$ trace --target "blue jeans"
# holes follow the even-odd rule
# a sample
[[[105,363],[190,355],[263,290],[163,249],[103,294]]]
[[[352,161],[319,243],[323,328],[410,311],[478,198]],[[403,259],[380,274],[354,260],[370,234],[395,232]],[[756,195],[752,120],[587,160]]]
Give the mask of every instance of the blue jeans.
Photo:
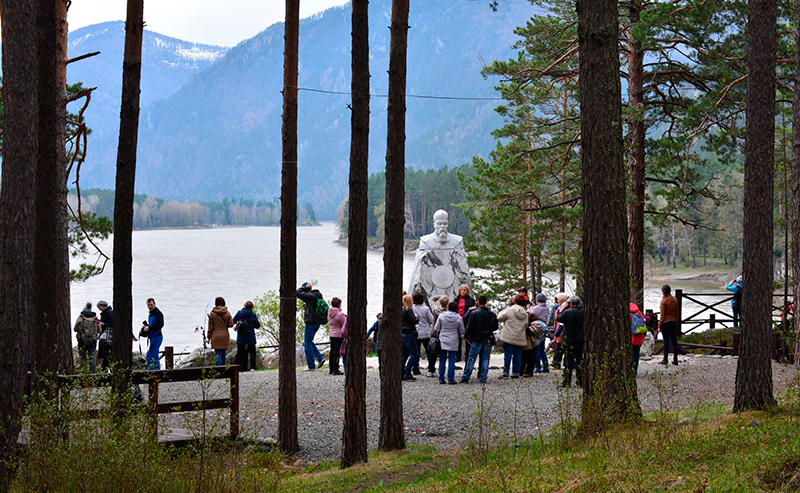
[[[534,360],[535,364],[535,369],[538,370],[544,369],[545,370],[549,370],[548,361],[546,353],[546,339],[535,348],[535,356]]]
[[[316,369],[315,361],[320,362],[324,359],[314,342],[314,338],[321,324],[306,323],[304,333],[304,347],[307,364],[309,369]]]
[[[85,365],[88,359],[89,367],[89,371],[93,374],[96,370],[96,365],[95,356],[97,345],[96,341],[91,344],[87,346],[83,345],[79,340],[78,343],[78,351],[81,364]]]
[[[160,361],[159,353],[160,347],[163,341],[163,335],[158,335],[150,338],[149,342],[149,346],[146,357],[147,365],[147,370],[160,370]]]
[[[732,303],[733,325],[733,327],[738,327],[740,323],[740,311],[738,303]]]
[[[226,350],[224,349],[216,349],[214,350],[216,357],[216,366],[224,366],[225,364]]]
[[[640,352],[641,346],[633,345],[632,348],[632,357],[634,372],[634,374],[638,374],[638,368],[640,357]]]
[[[504,360],[503,375],[509,375],[509,367],[511,364],[511,377],[518,377],[521,369],[522,351],[522,346],[516,346],[504,342],[503,344]]]
[[[419,358],[418,345],[416,337],[414,334],[402,334],[402,346],[403,368],[404,366],[403,377],[411,376],[413,368],[419,364]]]
[[[447,366],[447,377],[448,381],[453,382],[455,381],[455,363],[457,351],[451,351],[441,350],[439,357],[440,361],[439,366],[439,380],[443,381],[445,377],[445,366]]]
[[[461,379],[463,381],[469,381],[475,364],[476,359],[480,359],[480,365],[478,373],[479,382],[486,382],[488,373],[490,354],[489,342],[472,342],[471,347]]]

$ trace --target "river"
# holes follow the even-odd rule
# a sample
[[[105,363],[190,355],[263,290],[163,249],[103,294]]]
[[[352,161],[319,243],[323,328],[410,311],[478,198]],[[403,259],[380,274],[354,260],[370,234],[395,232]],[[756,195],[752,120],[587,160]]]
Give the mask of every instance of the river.
[[[215,297],[223,296],[233,314],[247,301],[279,288],[280,227],[239,227],[230,228],[159,230],[135,231],[133,235],[133,290],[135,327],[147,317],[146,299],[153,296],[165,317],[164,346],[175,346],[176,353],[202,345],[202,337],[194,328],[205,325],[206,314],[213,305]],[[313,280],[328,301],[335,296],[347,301],[347,247],[336,242],[336,224],[328,222],[318,227],[302,227],[297,229],[297,284]],[[76,319],[86,301],[106,300],[113,306],[113,267],[110,261],[102,274],[82,283],[75,283],[71,285],[72,319]],[[383,251],[369,251],[367,255],[367,316],[370,323],[381,310],[383,279]],[[694,292],[725,293],[720,287],[710,283],[682,282],[672,287]],[[646,287],[646,307],[657,311],[660,298],[660,283],[647,282]],[[409,283],[414,255],[405,254],[403,286]],[[99,245],[111,257],[112,242],[111,237]],[[719,307],[730,314],[730,305],[726,303]]]

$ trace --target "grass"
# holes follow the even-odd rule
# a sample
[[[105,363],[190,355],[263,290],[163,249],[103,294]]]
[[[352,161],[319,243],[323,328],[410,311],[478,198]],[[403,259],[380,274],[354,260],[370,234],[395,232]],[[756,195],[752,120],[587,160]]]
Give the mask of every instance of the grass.
[[[390,453],[380,452],[372,454],[369,463],[343,471],[331,470],[285,477],[281,483],[281,491],[419,491],[423,489],[465,492],[503,491],[638,492],[662,490],[694,492],[707,491],[797,491],[800,487],[800,431],[798,416],[782,410],[731,415],[726,407],[710,406],[698,410],[689,424],[672,424],[664,431],[659,422],[645,419],[635,425],[617,426],[603,434],[576,441],[568,448],[537,439],[516,447],[496,447],[477,465],[466,452],[441,454],[430,448],[411,448],[406,451]],[[677,423],[686,412],[673,414],[671,423]]]

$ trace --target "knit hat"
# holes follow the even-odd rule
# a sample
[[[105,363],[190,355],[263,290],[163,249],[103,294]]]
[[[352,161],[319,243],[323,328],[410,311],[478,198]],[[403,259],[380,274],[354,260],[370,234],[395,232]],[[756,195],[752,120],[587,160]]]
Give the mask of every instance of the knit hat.
[[[546,302],[546,296],[542,293],[538,293],[536,296],[536,301],[539,302]]]
[[[95,304],[99,307],[106,306],[108,306],[108,302],[104,300],[100,300]]]
[[[736,280],[737,283],[741,283],[743,282],[743,278],[741,274],[740,276],[737,277]]]

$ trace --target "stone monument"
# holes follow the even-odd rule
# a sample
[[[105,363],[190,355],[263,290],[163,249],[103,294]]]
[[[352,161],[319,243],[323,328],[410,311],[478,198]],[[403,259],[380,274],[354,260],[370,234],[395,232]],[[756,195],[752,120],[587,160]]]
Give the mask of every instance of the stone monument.
[[[434,232],[421,237],[418,251],[417,251],[408,292],[421,291],[427,299],[437,295],[447,295],[452,301],[457,296],[459,286],[465,284],[470,286],[470,277],[466,254],[461,237],[447,232],[449,220],[448,212],[440,209],[433,214]]]

